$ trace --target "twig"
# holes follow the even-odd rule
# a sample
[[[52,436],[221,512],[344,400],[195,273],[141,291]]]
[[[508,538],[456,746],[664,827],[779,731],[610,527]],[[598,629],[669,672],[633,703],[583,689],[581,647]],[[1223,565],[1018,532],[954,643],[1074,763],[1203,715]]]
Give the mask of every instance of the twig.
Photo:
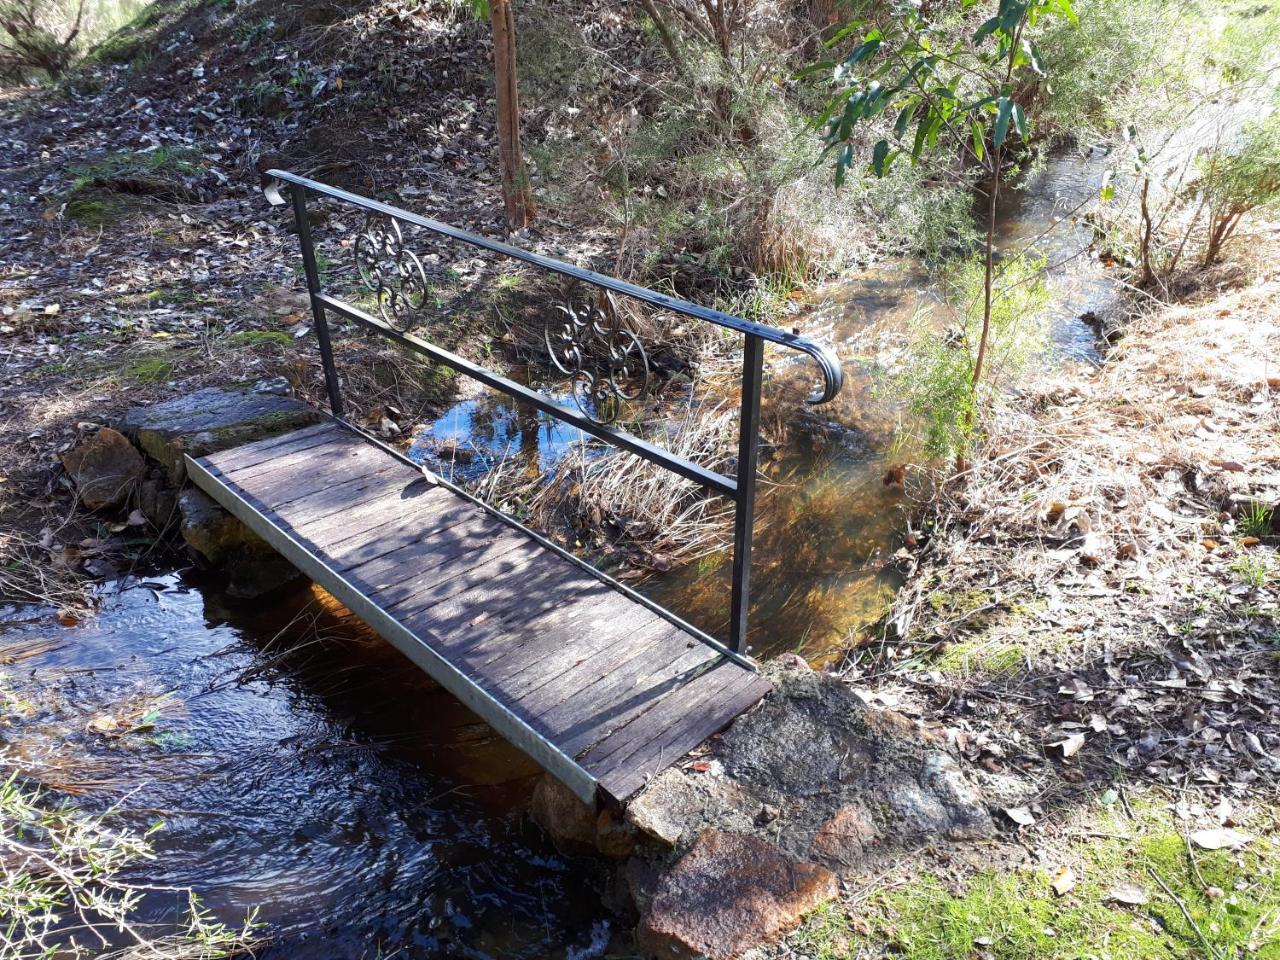
[[[1161,876],[1153,867],[1147,867],[1148,873],[1178,907],[1187,923],[1192,929],[1210,957],[1219,959],[1223,956],[1218,949],[1209,941],[1203,931],[1193,918],[1184,901],[1174,893]]]

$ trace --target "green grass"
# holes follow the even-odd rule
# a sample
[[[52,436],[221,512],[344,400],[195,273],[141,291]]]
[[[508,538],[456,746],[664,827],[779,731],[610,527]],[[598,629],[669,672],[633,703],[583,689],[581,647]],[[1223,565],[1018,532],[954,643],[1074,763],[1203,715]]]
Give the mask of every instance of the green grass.
[[[1243,536],[1266,537],[1272,532],[1274,516],[1273,511],[1264,505],[1255,502],[1239,517],[1239,531]]]
[[[117,192],[99,185],[116,178],[143,178],[161,180],[195,172],[198,152],[188,149],[160,148],[149,152],[121,151],[107,154],[89,163],[71,165],[65,172],[70,178],[70,185],[58,196],[65,204],[65,216],[90,226],[106,226],[146,202],[144,198]]]
[[[1222,960],[1280,960],[1280,845],[1271,837],[1256,839],[1241,852],[1195,850],[1193,860],[1187,843],[1163,809],[1138,807],[1137,823],[1108,812],[1096,831],[1134,839],[1092,839],[1074,844],[1068,855],[1079,878],[1075,887],[1061,898],[1050,889],[1050,868],[1009,872],[985,870],[955,886],[930,876],[914,878],[908,885],[875,895],[850,916],[842,906],[833,903],[811,917],[792,939],[798,953],[821,960],[888,953],[904,960],[1079,960],[1147,960],[1151,958]],[[1121,883],[1137,885],[1149,899],[1145,904],[1130,907],[1114,902],[1108,892]]]
[[[976,672],[994,678],[1008,679],[1021,674],[1026,669],[1026,659],[1023,646],[1011,640],[980,639],[952,644],[935,660],[928,666],[949,675],[970,676]]]
[[[251,346],[273,345],[283,347],[289,347],[294,341],[293,336],[287,332],[281,331],[255,330],[247,330],[231,334],[228,339],[236,343]]]
[[[1265,557],[1248,554],[1243,554],[1232,563],[1231,568],[1238,576],[1241,582],[1256,589],[1261,589],[1267,586],[1271,578],[1271,569],[1270,565]]]
[[[141,382],[148,383],[162,383],[172,379],[175,367],[170,360],[160,357],[144,357],[131,362],[124,370],[125,375]]]

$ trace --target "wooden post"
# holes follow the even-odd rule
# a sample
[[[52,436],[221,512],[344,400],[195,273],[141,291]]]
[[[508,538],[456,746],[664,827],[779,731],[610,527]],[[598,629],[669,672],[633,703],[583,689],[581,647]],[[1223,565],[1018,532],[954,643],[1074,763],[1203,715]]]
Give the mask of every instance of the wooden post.
[[[497,109],[497,125],[502,185],[507,219],[511,230],[526,228],[535,213],[524,165],[519,128],[520,114],[518,96],[516,59],[516,41],[514,17],[510,0],[490,0]]]

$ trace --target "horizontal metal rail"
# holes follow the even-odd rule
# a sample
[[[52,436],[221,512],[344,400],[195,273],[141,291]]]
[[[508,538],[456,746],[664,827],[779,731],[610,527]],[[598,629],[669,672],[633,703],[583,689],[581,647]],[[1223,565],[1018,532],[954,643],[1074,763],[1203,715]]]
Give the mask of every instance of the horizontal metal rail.
[[[639,456],[734,502],[735,514],[728,646],[646,599],[640,601],[719,650],[737,658],[744,654],[747,629],[764,343],[772,343],[813,358],[822,376],[822,386],[807,402],[820,404],[835,398],[844,382],[838,357],[828,347],[780,329],[749,321],[503,243],[476,235],[414,213],[275,168],[264,194],[272,205],[286,204],[280,185],[288,184],[328,393],[334,416],[345,421],[340,383],[326,319],[329,311],[489,386],[621,450]],[[577,411],[503,375],[495,373],[388,322],[408,307],[421,308],[405,290],[416,282],[425,296],[426,282],[421,261],[404,246],[399,224],[408,224],[606,291],[603,296],[621,295],[684,316],[712,323],[743,335],[742,393],[736,477],[729,477],[678,456],[630,432],[617,429],[582,402],[577,387],[587,383],[589,399],[632,399],[622,381],[642,375],[644,393],[649,381],[649,362],[637,337],[619,321],[611,298],[603,310],[592,306],[581,316],[562,305],[554,337],[550,320],[544,334],[551,360],[561,371],[574,376]],[[376,278],[381,319],[322,290],[305,200],[309,192],[351,205],[388,220],[390,225],[370,228],[355,244],[356,265],[367,283]],[[603,373],[587,369],[594,363],[578,340],[593,337],[607,347],[607,368]],[[598,572],[601,578],[635,598],[640,595]]]
[[[669,296],[665,294],[501,242],[478,236],[423,216],[279,169],[270,169],[266,175],[277,181],[301,187],[316,194],[345,202],[368,211],[381,214],[501,255],[528,263],[550,272],[585,282],[657,307],[707,322],[806,354],[818,364],[823,377],[823,390],[808,400],[816,405],[830,401],[840,392],[843,384],[843,370],[838,358],[830,348],[786,331],[744,319]],[[275,206],[287,203],[275,183],[265,187],[266,199]]]
[[[597,438],[664,467],[717,493],[733,498],[737,492],[737,481],[672,454],[634,435],[600,423],[517,382],[476,365],[413,334],[396,331],[386,323],[362,310],[322,293],[317,299],[326,307],[405,347],[435,360],[559,419]]]

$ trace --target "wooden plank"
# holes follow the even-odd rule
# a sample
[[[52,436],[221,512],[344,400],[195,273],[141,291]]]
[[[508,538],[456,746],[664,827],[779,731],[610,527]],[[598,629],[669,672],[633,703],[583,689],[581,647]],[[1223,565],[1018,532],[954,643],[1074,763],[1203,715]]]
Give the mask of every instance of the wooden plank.
[[[507,575],[539,561],[539,551],[526,540],[512,535],[488,540],[467,535],[470,531],[487,529],[487,525],[476,521],[483,519],[474,517],[438,536],[416,543],[366,563],[348,565],[347,560],[336,561],[337,566],[355,582],[359,582],[380,605],[391,610],[401,601],[413,600],[412,609],[422,609],[430,604],[476,587],[478,582],[469,576],[470,571],[493,560],[508,562]]]
[[[718,653],[693,639],[661,618],[638,639],[634,653],[612,656],[603,655],[587,659],[569,676],[556,677],[529,690],[518,702],[532,716],[558,726],[573,721],[575,713],[601,729],[601,738],[626,724],[673,685],[715,665],[720,658]],[[575,752],[582,753],[596,741],[574,740]],[[600,715],[594,705],[609,704],[608,716]]]
[[[273,514],[293,528],[301,530],[315,530],[318,535],[325,529],[332,529],[332,525],[345,523],[354,511],[369,502],[390,496],[404,497],[417,491],[416,479],[389,472],[372,478],[360,478],[360,499],[354,499],[350,489],[344,488],[333,491],[322,491],[308,497],[282,504]]]
[[[382,531],[392,531],[403,525],[415,523],[425,530],[440,517],[451,517],[465,512],[458,509],[458,499],[448,491],[428,483],[421,477],[408,477],[405,486],[384,491],[376,497],[351,506],[340,513],[314,519],[299,525],[310,539],[327,550],[333,550],[359,542]]]
[[[516,700],[516,690],[524,687],[514,679],[523,672],[560,674],[575,670],[593,654],[623,648],[633,634],[641,633],[658,619],[655,613],[628,601],[623,595],[611,592],[590,603],[576,602],[571,609],[571,616],[562,628],[554,632],[523,629],[499,642],[471,643],[457,653],[506,696]]]
[[[673,691],[624,727],[577,759],[615,800],[624,801],[643,786],[647,779],[680,758],[727,725],[766,694],[770,688],[768,681],[725,659],[714,669]]]
[[[594,683],[596,678],[612,674],[638,659],[650,660],[665,656],[660,647],[663,637],[675,629],[666,621],[648,610],[648,617],[640,620],[638,625],[628,624],[627,634],[619,642],[566,645],[515,663],[512,669],[505,671],[503,687],[505,694],[531,713],[551,708],[547,705],[561,702],[574,692]],[[630,604],[637,612],[637,617],[642,617],[643,608]]]
[[[259,472],[252,476],[246,476],[238,472],[226,475],[240,487],[282,506],[287,503],[340,484],[376,474],[396,472],[408,475],[412,473],[409,468],[383,453],[367,446],[349,447],[342,445],[327,445],[306,460],[292,466],[264,464]]]
[[[359,470],[356,476],[323,477],[319,486],[308,483],[290,491],[285,483],[283,493],[276,487],[264,489],[259,486],[243,486],[239,488],[270,505],[276,515],[296,526],[304,525],[341,511],[399,488],[406,481],[401,464],[392,462],[371,472]]]
[[[608,588],[596,581],[570,576],[550,565],[526,563],[526,569],[514,577],[494,576],[494,564],[488,564],[433,590],[455,591],[442,599],[428,594],[388,609],[414,629],[437,637],[441,646],[454,656],[499,634],[506,636],[521,628],[551,630],[554,625],[570,617],[577,606],[603,594]],[[504,559],[495,563],[500,565],[510,562]]]
[[[582,722],[573,723],[568,716],[549,716],[548,721],[562,721],[565,726],[561,741],[567,752],[575,756],[583,756],[636,721],[666,696],[699,679],[702,675],[715,670],[725,661],[716,651],[699,644],[699,648],[687,650],[673,658],[650,663],[638,663],[620,672],[618,677],[602,681],[605,691],[598,691],[595,696],[609,695],[626,699],[625,705],[616,706],[605,715],[591,705],[589,700],[576,700],[574,706],[560,712],[565,715],[574,710],[582,716]],[[628,696],[625,691],[628,683],[635,687]]]
[[[272,475],[292,475],[296,479],[301,479],[314,472],[333,470],[342,470],[348,461],[376,460],[385,462],[396,460],[385,452],[346,430],[340,430],[330,441],[301,448],[291,448],[259,463],[229,471],[229,475],[234,476],[238,483],[247,484],[255,483],[260,478]]]
[[[392,579],[386,585],[398,583],[409,589],[422,573],[480,550],[498,551],[511,550],[529,541],[479,508],[469,510],[461,505],[436,526],[421,534],[411,527],[403,529],[399,534],[352,545],[334,558],[340,560],[339,569],[352,571],[366,581]]]
[[[299,450],[314,447],[330,441],[335,437],[350,433],[334,421],[328,420],[318,424],[244,445],[208,454],[203,460],[225,472],[246,468],[272,459],[281,453],[295,449]]]

